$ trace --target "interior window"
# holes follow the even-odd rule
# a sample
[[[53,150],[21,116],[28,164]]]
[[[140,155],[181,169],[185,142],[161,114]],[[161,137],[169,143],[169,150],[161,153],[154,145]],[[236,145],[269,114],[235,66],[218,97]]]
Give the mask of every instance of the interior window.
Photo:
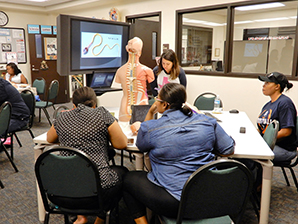
[[[183,14],[182,37],[181,62],[181,66],[187,69],[195,70],[208,71],[223,71],[223,55],[225,38],[226,34],[226,30],[227,10],[226,9],[222,10],[214,10],[199,12]]]

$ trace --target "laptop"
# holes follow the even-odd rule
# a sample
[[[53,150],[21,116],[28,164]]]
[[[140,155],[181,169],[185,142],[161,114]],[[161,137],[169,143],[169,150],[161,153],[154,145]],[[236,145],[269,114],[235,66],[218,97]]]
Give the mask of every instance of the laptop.
[[[114,91],[118,91],[122,89],[118,88],[112,88],[111,86],[115,77],[116,73],[114,72],[110,72],[94,72],[93,75],[92,80],[90,84],[90,87],[93,88],[93,89],[98,96],[98,94],[100,95],[106,92]]]

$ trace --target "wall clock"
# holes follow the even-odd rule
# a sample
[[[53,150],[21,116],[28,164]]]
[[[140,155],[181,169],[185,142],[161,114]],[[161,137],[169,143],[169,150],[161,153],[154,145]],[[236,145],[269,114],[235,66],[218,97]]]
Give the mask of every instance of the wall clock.
[[[5,12],[1,11],[0,12],[0,26],[5,26],[8,22],[9,21],[8,16]]]

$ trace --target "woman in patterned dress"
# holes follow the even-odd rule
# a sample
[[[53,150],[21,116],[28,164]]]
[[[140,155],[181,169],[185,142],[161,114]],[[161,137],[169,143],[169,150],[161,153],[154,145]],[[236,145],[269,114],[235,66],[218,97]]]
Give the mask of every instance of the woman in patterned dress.
[[[83,87],[76,90],[73,95],[73,99],[74,109],[64,112],[62,112],[54,122],[47,135],[47,141],[51,143],[59,142],[61,146],[68,146],[82,151],[89,155],[93,161],[98,167],[101,183],[103,189],[104,205],[107,209],[110,208],[118,202],[122,196],[122,175],[128,171],[125,167],[115,166],[109,166],[108,152],[109,142],[117,149],[124,149],[127,144],[127,138],[121,129],[116,119],[110,114],[108,110],[101,106],[96,108],[96,95],[92,88],[88,87]],[[73,223],[78,224],[87,223],[88,221],[86,217],[78,214],[77,220]],[[104,223],[105,214],[99,214],[94,224],[99,224]]]

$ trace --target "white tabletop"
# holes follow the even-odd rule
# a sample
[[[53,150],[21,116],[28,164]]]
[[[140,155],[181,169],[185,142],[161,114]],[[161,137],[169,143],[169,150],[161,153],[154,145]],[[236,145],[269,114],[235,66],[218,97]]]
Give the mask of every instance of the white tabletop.
[[[251,122],[245,112],[234,113],[230,113],[224,110],[221,114],[212,114],[223,122],[218,122],[226,132],[228,134],[234,139],[236,143],[234,155],[231,157],[240,158],[263,159],[274,159],[274,154],[262,137],[257,130],[256,126]],[[240,128],[245,127],[245,133],[240,133]]]

